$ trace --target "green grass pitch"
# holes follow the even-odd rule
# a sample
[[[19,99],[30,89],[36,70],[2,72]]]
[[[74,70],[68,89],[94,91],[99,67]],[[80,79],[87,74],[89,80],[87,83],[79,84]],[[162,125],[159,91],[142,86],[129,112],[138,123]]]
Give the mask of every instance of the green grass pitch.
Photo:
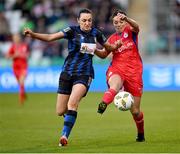
[[[18,104],[18,94],[0,94],[0,152],[3,153],[7,152],[12,153],[27,153],[25,152],[32,153],[36,152],[39,153],[125,153],[167,153],[180,152],[180,92],[145,92],[143,96],[141,106],[145,115],[145,130],[146,142],[140,143],[135,142],[136,132],[136,128],[129,111],[123,112],[117,110],[113,104],[109,106],[106,112],[102,115],[97,114],[97,106],[102,97],[103,93],[89,93],[80,103],[77,121],[70,136],[68,146],[66,147],[58,147],[58,142],[63,123],[63,118],[57,116],[55,112],[56,94],[48,93],[44,93],[28,94],[28,99],[23,107]]]

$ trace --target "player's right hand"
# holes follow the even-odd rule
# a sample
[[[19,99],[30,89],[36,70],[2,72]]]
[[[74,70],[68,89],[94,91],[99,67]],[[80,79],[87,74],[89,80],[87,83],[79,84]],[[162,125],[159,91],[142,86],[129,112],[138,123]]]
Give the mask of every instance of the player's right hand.
[[[118,16],[120,20],[125,20],[126,21],[127,20],[127,16],[121,13],[118,13],[117,16]]]
[[[32,30],[28,28],[24,28],[23,34],[26,36],[27,36],[31,37],[33,32],[32,31]]]

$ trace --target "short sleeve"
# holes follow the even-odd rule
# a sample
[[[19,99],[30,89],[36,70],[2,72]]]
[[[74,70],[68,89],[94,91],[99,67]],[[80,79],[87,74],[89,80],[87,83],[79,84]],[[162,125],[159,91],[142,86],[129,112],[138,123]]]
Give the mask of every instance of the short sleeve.
[[[73,38],[74,32],[73,33],[73,28],[72,27],[68,27],[62,30],[62,31],[64,34],[64,38],[70,39]]]
[[[101,32],[103,31],[97,30],[97,40],[102,46],[107,40],[107,39],[103,33]]]

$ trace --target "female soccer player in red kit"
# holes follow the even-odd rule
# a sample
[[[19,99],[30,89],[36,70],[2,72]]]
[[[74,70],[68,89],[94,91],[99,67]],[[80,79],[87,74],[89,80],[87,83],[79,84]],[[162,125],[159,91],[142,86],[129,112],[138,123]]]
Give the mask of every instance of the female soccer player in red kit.
[[[23,104],[25,99],[26,99],[25,89],[24,88],[24,84],[25,78],[27,74],[28,62],[29,51],[28,46],[27,44],[21,41],[21,36],[19,34],[15,34],[14,36],[13,34],[13,43],[10,48],[7,55],[6,56],[7,58],[11,58],[13,61],[13,71],[16,78],[20,87],[19,94],[19,99],[21,104]]]
[[[144,132],[144,118],[143,113],[140,109],[140,104],[143,88],[143,84],[142,77],[143,67],[141,58],[139,54],[138,47],[138,37],[139,27],[137,23],[132,19],[126,16],[126,14],[120,10],[116,10],[112,15],[112,19],[114,27],[116,32],[109,37],[108,42],[113,45],[117,40],[121,40],[121,47],[116,50],[117,51],[112,51],[113,56],[112,57],[112,61],[108,69],[106,74],[107,78],[108,90],[105,92],[101,102],[98,107],[98,113],[102,114],[105,110],[108,105],[112,102],[115,96],[123,87],[125,91],[130,92],[134,97],[135,102],[130,110],[136,124],[137,128],[137,136],[136,141],[140,142],[145,141]],[[105,58],[111,53],[103,49],[103,50],[96,49],[95,54],[101,58]]]

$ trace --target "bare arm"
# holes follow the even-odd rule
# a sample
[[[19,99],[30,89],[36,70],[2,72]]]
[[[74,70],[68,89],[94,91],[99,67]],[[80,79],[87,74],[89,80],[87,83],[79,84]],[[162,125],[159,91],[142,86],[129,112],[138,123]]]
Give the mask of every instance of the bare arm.
[[[110,53],[110,52],[104,49],[97,49],[96,47],[95,53],[97,56],[103,59],[105,59]]]
[[[117,50],[120,46],[121,48],[122,43],[121,40],[118,40],[115,44],[111,44],[107,42],[104,44],[104,49],[97,49],[96,47],[95,53],[97,56],[103,59],[107,57],[112,51]]]
[[[121,20],[125,20],[128,24],[129,22],[129,24],[132,28],[132,32],[133,31],[137,33],[139,32],[139,26],[136,21],[128,17],[123,14],[120,14],[119,12],[118,16],[119,16]]]
[[[107,42],[103,45],[106,51],[110,53],[110,52],[118,49],[122,44],[120,40],[118,40],[115,44],[111,44]]]
[[[139,26],[136,21],[128,17],[127,17],[126,21],[131,25],[132,29],[132,31],[136,32],[137,34],[139,31]]]
[[[24,34],[29,37],[30,37],[44,41],[48,42],[58,40],[56,39],[60,39],[64,37],[64,33],[63,32],[59,32],[51,34],[46,34],[36,33],[32,31],[28,28],[25,28],[24,30]]]

